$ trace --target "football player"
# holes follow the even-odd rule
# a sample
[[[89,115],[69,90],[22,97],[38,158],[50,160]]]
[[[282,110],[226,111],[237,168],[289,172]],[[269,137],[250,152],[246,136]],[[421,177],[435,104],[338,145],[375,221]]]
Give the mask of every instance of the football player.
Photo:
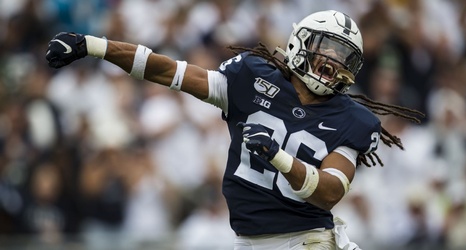
[[[231,135],[231,141],[223,185],[223,192],[229,208],[231,226],[237,236],[235,243],[235,250],[261,249],[360,249],[356,244],[348,240],[344,232],[344,223],[333,216],[330,210],[350,189],[356,168],[360,164],[375,164],[374,157],[381,163],[374,152],[380,140],[387,144],[401,146],[401,141],[384,130],[375,114],[393,113],[415,121],[415,117],[402,113],[410,110],[395,106],[389,106],[371,101],[363,96],[353,96],[346,93],[354,83],[354,77],[363,65],[363,43],[361,34],[355,22],[345,14],[331,10],[311,14],[294,26],[285,50],[277,47],[276,51],[284,56],[282,61],[263,46],[251,49],[230,47],[238,54],[221,64],[217,70],[207,70],[183,61],[176,61],[166,56],[154,53],[147,47],[80,34],[63,32],[56,35],[49,43],[46,58],[50,67],[59,68],[88,55],[104,59],[120,67],[134,77],[165,85],[176,91],[183,91],[220,108]]]

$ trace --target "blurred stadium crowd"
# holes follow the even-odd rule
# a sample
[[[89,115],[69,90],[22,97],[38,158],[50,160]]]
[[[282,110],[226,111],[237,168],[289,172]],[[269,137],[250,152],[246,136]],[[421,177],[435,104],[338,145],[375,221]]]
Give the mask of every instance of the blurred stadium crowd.
[[[315,10],[334,9],[347,13],[356,20],[363,34],[365,63],[351,92],[365,94],[378,101],[410,107],[426,113],[421,125],[414,124],[397,117],[381,117],[385,127],[402,139],[406,150],[388,149],[382,144],[377,151],[386,166],[359,167],[350,192],[332,212],[348,222],[348,235],[364,249],[466,249],[466,56],[464,44],[466,36],[466,0],[256,0],[0,0],[0,248],[21,249],[28,247],[50,249],[65,246],[69,249],[232,249],[233,234],[228,223],[228,213],[221,191],[221,182],[228,148],[229,136],[220,111],[185,94],[176,93],[152,83],[134,80],[121,70],[101,60],[86,58],[60,70],[49,69],[45,60],[46,43],[59,31],[72,31],[145,45],[160,53],[211,69],[216,69],[222,61],[234,55],[225,48],[229,45],[254,46],[260,41],[272,49],[278,46],[284,47],[294,23]]]

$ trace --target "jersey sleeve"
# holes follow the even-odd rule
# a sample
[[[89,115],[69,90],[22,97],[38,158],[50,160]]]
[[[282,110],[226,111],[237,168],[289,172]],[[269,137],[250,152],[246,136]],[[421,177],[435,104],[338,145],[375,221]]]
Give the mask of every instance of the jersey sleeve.
[[[218,69],[219,72],[223,74],[229,79],[235,79],[238,74],[241,70],[244,64],[244,60],[243,59],[250,53],[248,52],[246,53],[242,53],[221,63],[221,64]]]
[[[348,139],[348,143],[347,146],[351,148],[356,149],[359,153],[368,154],[375,151],[377,149],[380,138],[381,128],[381,124],[379,119],[373,114],[369,111],[361,108],[356,114],[352,121],[351,131],[351,135]]]

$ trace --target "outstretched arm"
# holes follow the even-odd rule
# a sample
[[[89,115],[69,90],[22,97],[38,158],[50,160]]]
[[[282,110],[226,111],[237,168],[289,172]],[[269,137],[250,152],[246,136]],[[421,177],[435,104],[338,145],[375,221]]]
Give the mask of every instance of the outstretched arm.
[[[185,62],[178,62],[166,56],[154,53],[149,49],[143,46],[117,41],[113,41],[86,35],[62,32],[58,34],[50,41],[46,57],[50,66],[54,68],[59,68],[67,65],[74,61],[89,55],[106,60],[118,66],[136,78],[143,79],[163,85],[170,86],[174,83],[183,91],[191,94],[200,99],[204,99],[208,97],[208,79],[206,70],[198,66],[189,64],[186,66]]]
[[[144,79],[167,86],[171,86],[177,67],[176,61],[166,56],[154,53],[151,53],[148,58],[144,74]],[[208,90],[207,71],[204,69],[195,65],[188,64],[181,84],[181,90],[191,94],[200,99],[204,99],[208,97]],[[118,66],[127,72],[130,73],[133,66],[134,59],[137,48],[137,45],[115,41],[108,41],[108,47],[104,59]]]

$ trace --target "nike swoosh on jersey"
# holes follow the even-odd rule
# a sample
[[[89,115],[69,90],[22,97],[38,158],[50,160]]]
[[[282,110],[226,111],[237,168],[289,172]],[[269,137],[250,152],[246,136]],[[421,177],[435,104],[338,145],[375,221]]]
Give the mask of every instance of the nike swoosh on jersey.
[[[320,124],[319,122],[318,128],[322,130],[326,130],[335,131],[338,129],[329,127],[323,125],[323,122],[321,122]]]
[[[69,45],[62,41],[58,39],[54,39],[53,41],[52,39],[52,42],[56,41],[57,42],[61,44],[61,45],[65,47],[66,51],[63,53],[68,54],[72,52],[72,48]]]

